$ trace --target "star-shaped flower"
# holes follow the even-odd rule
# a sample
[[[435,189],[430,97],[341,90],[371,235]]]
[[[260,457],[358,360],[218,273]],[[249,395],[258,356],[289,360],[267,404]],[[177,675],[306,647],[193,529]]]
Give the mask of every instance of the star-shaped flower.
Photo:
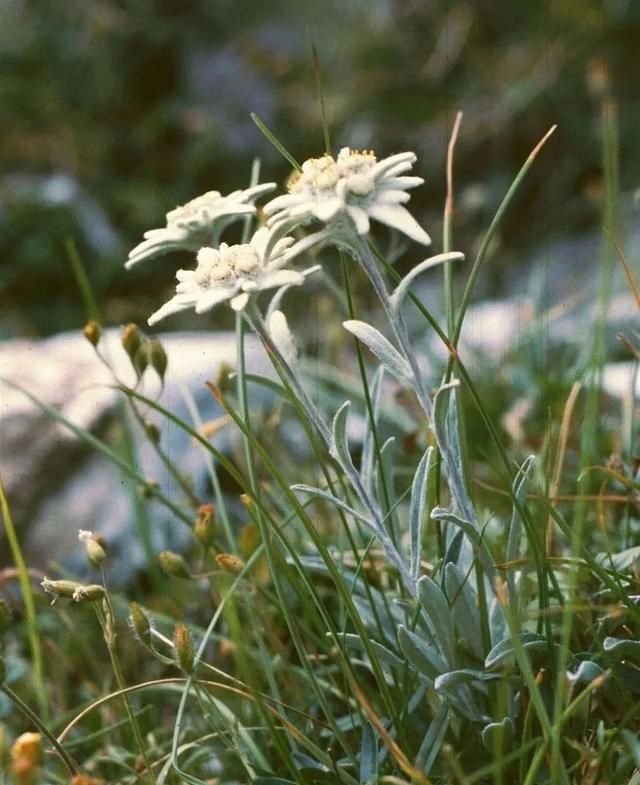
[[[254,200],[274,189],[275,183],[268,183],[237,191],[223,197],[218,191],[210,191],[167,213],[166,218],[166,227],[145,232],[145,240],[130,251],[125,267],[129,268],[141,261],[178,249],[195,251],[204,246],[218,244],[221,232],[231,223],[248,215],[254,215],[256,211]]]
[[[374,153],[370,151],[359,152],[346,147],[341,149],[336,159],[330,155],[309,159],[303,163],[301,172],[294,172],[288,183],[289,193],[275,198],[265,205],[264,210],[272,227],[297,222],[303,223],[316,219],[327,224],[338,222],[346,215],[353,223],[358,234],[363,236],[370,231],[370,218],[398,230],[414,240],[425,245],[430,244],[430,238],[403,205],[411,198],[406,191],[424,183],[422,178],[403,174],[411,169],[416,160],[415,154],[410,152],[400,153],[378,161]]]
[[[305,273],[283,268],[293,257],[310,246],[309,240],[302,240],[294,245],[294,237],[277,237],[277,231],[262,227],[256,231],[249,243],[234,245],[220,244],[220,248],[204,247],[199,250],[197,256],[197,266],[195,270],[179,270],[176,275],[178,282],[175,296],[149,318],[148,323],[152,325],[169,315],[192,308],[199,314],[209,311],[222,302],[229,300],[232,308],[237,311],[244,309],[251,294],[266,289],[288,285],[299,285],[305,281]]]

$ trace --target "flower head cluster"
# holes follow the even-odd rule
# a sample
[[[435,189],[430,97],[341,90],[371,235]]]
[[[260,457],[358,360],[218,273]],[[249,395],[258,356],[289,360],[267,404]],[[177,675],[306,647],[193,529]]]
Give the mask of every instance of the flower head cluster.
[[[256,231],[249,243],[234,245],[220,244],[219,248],[204,247],[199,250],[197,256],[197,266],[195,270],[179,270],[176,275],[178,282],[175,296],[149,318],[148,323],[152,325],[169,315],[193,307],[198,314],[208,311],[227,299],[234,310],[242,310],[246,305],[251,293],[275,287],[301,284],[304,280],[304,274],[290,269],[282,269],[297,252],[293,237],[276,238],[273,230],[263,227]]]
[[[145,239],[129,253],[126,268],[174,249],[190,250],[197,253],[196,269],[178,271],[175,295],[148,319],[150,326],[171,315],[189,308],[203,314],[226,300],[236,312],[245,309],[252,294],[268,289],[301,284],[312,269],[301,272],[288,268],[289,261],[315,245],[326,242],[352,249],[357,236],[368,234],[372,219],[398,230],[419,243],[430,244],[429,237],[404,206],[410,198],[408,190],[423,183],[422,178],[408,175],[417,157],[411,152],[400,153],[378,161],[374,153],[344,147],[335,158],[329,154],[307,160],[290,179],[287,193],[265,204],[264,212],[268,217],[267,226],[258,229],[249,241],[233,245],[221,241],[221,233],[231,222],[254,216],[256,199],[274,188],[274,183],[259,185],[224,196],[212,190],[167,213],[165,228],[146,231]],[[288,235],[295,227],[315,220],[325,223],[325,228],[297,241]],[[280,299],[276,295],[269,313],[277,309]],[[284,327],[281,318],[275,316],[275,327]]]
[[[370,218],[398,230],[417,242],[428,245],[431,239],[403,205],[411,198],[407,190],[422,184],[423,178],[403,174],[411,169],[416,160],[415,154],[410,152],[400,153],[378,161],[372,151],[358,151],[345,147],[340,150],[337,158],[327,154],[304,162],[300,171],[293,174],[288,183],[288,194],[277,197],[266,204],[264,210],[269,217],[269,226],[279,226],[297,222],[305,223],[315,219],[326,224],[336,223],[346,217],[352,221],[358,234],[363,235],[370,231]]]
[[[217,191],[210,191],[167,213],[165,228],[148,230],[144,235],[145,240],[130,251],[125,267],[129,268],[141,261],[176,250],[190,250],[195,251],[204,246],[217,244],[222,231],[231,223],[245,217],[254,215],[256,211],[254,203],[256,199],[274,189],[276,184],[268,183],[241,190],[223,196]]]

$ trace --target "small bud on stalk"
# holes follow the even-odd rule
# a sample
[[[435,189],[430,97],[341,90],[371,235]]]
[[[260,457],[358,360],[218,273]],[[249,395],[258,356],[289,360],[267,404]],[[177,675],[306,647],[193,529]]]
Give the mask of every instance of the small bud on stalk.
[[[180,555],[170,551],[163,551],[158,556],[158,560],[163,571],[167,574],[175,577],[188,578],[192,577],[184,559]]]
[[[142,337],[139,329],[137,325],[133,323],[129,323],[123,327],[121,337],[121,343],[126,352],[131,360],[133,360],[141,345],[142,341]]]
[[[143,644],[150,647],[152,643],[151,624],[146,614],[137,603],[133,602],[129,604],[130,614],[130,619],[131,625],[136,635]]]
[[[103,562],[107,555],[104,547],[99,538],[90,531],[83,530],[79,530],[78,535],[79,540],[84,543],[87,556],[90,562],[94,566],[98,566]]]
[[[206,504],[200,506],[198,510],[198,515],[194,527],[194,534],[203,547],[208,548],[213,541],[215,530],[215,510],[212,505]]]
[[[148,343],[148,354],[151,365],[158,375],[161,381],[164,381],[164,377],[167,369],[168,359],[165,351],[160,341],[156,338],[152,338]]]
[[[85,326],[83,330],[84,337],[89,341],[93,347],[97,346],[101,338],[101,329],[99,324],[95,321],[91,320]]]

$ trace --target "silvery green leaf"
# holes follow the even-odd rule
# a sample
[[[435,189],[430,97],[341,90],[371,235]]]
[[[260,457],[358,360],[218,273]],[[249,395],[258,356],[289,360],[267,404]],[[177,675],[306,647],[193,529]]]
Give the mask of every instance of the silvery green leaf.
[[[360,341],[365,344],[389,372],[399,381],[406,384],[412,384],[412,372],[408,363],[391,343],[375,328],[365,322],[357,320],[348,320],[343,322],[343,326]]]
[[[503,609],[497,597],[494,597],[489,604],[489,627],[491,642],[494,646],[504,639],[508,636],[508,626]]]
[[[635,546],[614,554],[600,553],[595,556],[595,560],[604,567],[609,568],[613,566],[614,569],[621,571],[629,570],[636,562],[640,563],[640,546]]]
[[[332,435],[330,449],[330,453],[339,463],[345,472],[349,466],[355,473],[355,468],[353,464],[349,450],[346,429],[348,413],[351,402],[346,400],[340,407],[334,417],[332,424]]]
[[[380,661],[382,663],[398,670],[404,666],[405,662],[400,657],[377,641],[373,640],[370,643],[373,650]]]
[[[445,595],[439,585],[429,576],[424,576],[418,582],[418,596],[432,627],[436,641],[447,663],[453,665],[455,661],[455,639],[451,611]]]
[[[624,639],[619,639],[612,637],[606,637],[603,643],[603,647],[605,651],[621,659],[630,659],[640,663],[640,641]]]
[[[360,766],[359,779],[360,785],[368,785],[377,779],[378,767],[378,750],[376,733],[370,723],[364,723],[360,755]]]
[[[506,555],[506,560],[508,564],[520,558],[523,522],[517,507],[524,504],[529,477],[529,473],[535,461],[535,455],[527,458],[519,469],[513,484],[513,495],[518,504],[514,504],[508,532]],[[517,585],[513,569],[509,567],[507,571],[507,581],[512,602],[517,601],[516,592]]]
[[[393,482],[395,468],[394,457],[394,451],[396,442],[395,437],[389,437],[383,444],[380,451],[378,468],[381,470],[377,473],[375,486],[377,498],[389,500],[390,511],[385,520],[386,527],[388,531],[392,531],[394,526],[399,528],[398,511],[398,507],[395,497],[394,480]],[[385,481],[385,485],[383,488],[383,477]]]
[[[485,668],[491,668],[500,665],[511,665],[515,660],[513,641],[512,636],[502,640],[492,648],[491,652],[487,656],[485,660]],[[518,635],[523,648],[529,652],[547,650],[550,644],[545,637],[536,633],[524,632]]]
[[[355,510],[344,501],[325,490],[304,484],[291,485],[291,490],[301,492],[324,500],[341,509],[349,515],[371,527],[371,522],[369,518],[362,513]]]
[[[471,543],[475,553],[486,574],[492,579],[495,574],[494,561],[489,551],[480,531],[469,521],[442,507],[437,507],[432,510],[431,515],[432,519],[454,524],[462,530]],[[491,580],[491,585],[493,584],[493,580]]]
[[[587,660],[583,660],[579,665],[575,671],[567,673],[567,677],[572,684],[579,683],[589,683],[600,676],[605,672],[599,665],[594,662]]]
[[[412,269],[400,282],[390,297],[391,307],[397,315],[404,299],[416,277],[427,270],[445,262],[463,260],[464,254],[457,252],[449,252],[436,255],[425,260]]]
[[[439,753],[449,726],[450,712],[447,702],[443,701],[430,725],[428,730],[423,739],[416,757],[416,767],[428,776]]]
[[[326,766],[324,766],[309,756],[299,751],[294,750],[292,753],[292,757],[296,765],[299,770],[308,769],[316,770],[322,772],[327,772],[328,770]]]
[[[455,712],[473,721],[483,720],[484,714],[479,707],[471,688],[472,684],[475,690],[485,694],[481,697],[486,697],[486,688],[482,682],[503,678],[501,674],[491,674],[484,671],[469,669],[462,669],[443,674],[435,679],[434,688],[438,693],[448,698]]]
[[[364,435],[362,443],[361,475],[363,484],[366,490],[370,493],[373,491],[375,474],[375,449],[374,426],[377,426],[381,405],[381,398],[382,384],[384,377],[384,366],[379,366],[374,375],[370,387],[370,397],[372,405],[373,424],[369,416],[366,418]]]
[[[448,692],[452,692],[454,688],[462,684],[470,684],[476,682],[485,682],[503,679],[502,674],[474,669],[460,669],[442,674],[435,679],[434,686],[436,690],[440,692],[444,691]]]
[[[435,648],[431,646],[414,633],[408,630],[404,625],[400,625],[398,629],[398,641],[401,649],[406,658],[417,671],[426,677],[432,682],[439,675],[447,671],[447,665],[445,661]]]
[[[488,723],[483,729],[481,735],[483,743],[488,750],[492,752],[496,749],[505,751],[509,750],[513,739],[514,731],[514,727],[513,722],[510,717],[504,717],[501,721]]]
[[[394,628],[386,615],[384,602],[373,595],[373,603],[375,607],[375,613],[373,612],[369,598],[357,595],[353,595],[353,602],[367,630],[373,635],[380,635],[380,626],[386,639],[390,644],[395,645],[396,636]]]
[[[480,623],[480,612],[476,592],[472,587],[467,576],[462,572],[456,564],[447,563],[444,570],[445,587],[451,610],[457,637],[466,643],[466,648],[473,652],[477,657],[481,658],[483,653],[481,628]]]
[[[635,733],[625,728],[621,732],[627,746],[633,757],[634,763],[637,768],[640,768],[640,741]]]
[[[443,561],[444,564],[453,563],[466,575],[470,575],[470,579],[475,586],[475,571],[472,570],[475,562],[475,557],[473,547],[468,537],[466,537],[463,530],[457,527],[451,526],[444,526],[443,531],[446,545],[446,549]]]
[[[392,651],[375,640],[371,640],[370,645],[381,663],[399,671],[405,664],[404,660]],[[361,653],[366,653],[364,645],[361,639],[358,635],[351,633],[339,633],[337,637],[342,640],[345,646],[351,649],[354,649]]]
[[[475,512],[465,484],[458,421],[456,389],[458,385],[457,381],[441,387],[435,395],[433,409],[433,425],[435,436],[446,466],[449,486],[454,500],[463,517],[479,530]]]
[[[419,575],[422,546],[422,535],[424,523],[427,486],[435,448],[429,447],[424,454],[419,464],[412,484],[409,517],[410,545],[410,567],[412,576],[416,581]]]

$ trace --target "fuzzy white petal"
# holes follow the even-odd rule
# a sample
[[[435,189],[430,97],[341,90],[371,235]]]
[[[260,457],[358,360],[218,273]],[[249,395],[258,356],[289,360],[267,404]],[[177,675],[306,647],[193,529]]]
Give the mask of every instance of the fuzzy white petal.
[[[409,170],[416,161],[416,157],[414,153],[410,152],[406,152],[390,156],[382,160],[375,165],[371,172],[375,179],[379,179],[383,176],[387,176]]]
[[[234,311],[240,311],[244,309],[248,303],[249,297],[249,293],[242,293],[231,299],[230,304]]]
[[[420,186],[424,183],[424,178],[415,176],[390,176],[379,180],[377,184],[377,190],[397,189],[402,190],[409,189]]]
[[[313,206],[313,213],[320,221],[327,222],[333,219],[339,211],[343,208],[344,204],[343,200],[337,197],[330,198]]]
[[[370,229],[370,225],[369,218],[367,214],[367,211],[359,207],[353,206],[347,206],[347,212],[352,219],[355,225],[357,233],[361,235],[367,234]]]
[[[406,209],[401,206],[379,205],[375,204],[370,206],[369,211],[370,216],[376,220],[398,230],[417,242],[426,245],[430,245],[431,241],[428,235]]]
[[[229,286],[218,286],[205,292],[204,294],[200,296],[195,305],[195,310],[197,314],[201,314],[213,309],[217,305],[233,296],[237,290],[237,285]]]
[[[195,301],[193,297],[189,297],[178,294],[166,303],[149,317],[147,321],[148,325],[152,326],[161,320],[169,316],[187,309],[193,306]]]
[[[298,271],[290,270],[275,270],[265,273],[260,279],[260,289],[265,289],[277,287],[285,285],[301,285],[304,281],[304,275]]]

